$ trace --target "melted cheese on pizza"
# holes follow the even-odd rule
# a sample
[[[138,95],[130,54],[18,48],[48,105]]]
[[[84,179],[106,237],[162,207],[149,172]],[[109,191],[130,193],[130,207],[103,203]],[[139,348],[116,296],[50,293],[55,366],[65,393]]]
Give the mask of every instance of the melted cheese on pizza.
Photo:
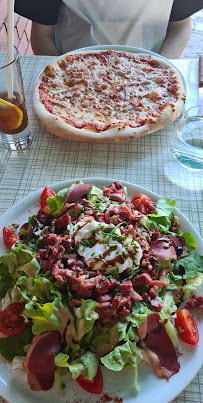
[[[39,86],[39,95],[41,101],[49,112],[61,118],[68,123],[78,128],[93,128],[100,132],[104,131],[113,126],[118,126],[140,127],[147,123],[154,123],[169,104],[172,111],[180,93],[179,79],[170,67],[162,65],[155,59],[128,53],[109,50],[98,53],[76,54],[68,55],[52,65],[47,66]]]

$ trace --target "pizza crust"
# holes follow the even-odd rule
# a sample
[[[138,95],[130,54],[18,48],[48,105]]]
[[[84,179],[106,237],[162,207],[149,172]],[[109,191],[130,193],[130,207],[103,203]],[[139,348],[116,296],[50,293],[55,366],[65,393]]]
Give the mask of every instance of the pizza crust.
[[[150,55],[141,53],[135,53],[133,55],[150,59],[155,60],[163,67],[170,68],[171,73],[175,75],[178,82],[179,90],[179,96],[174,106],[169,105],[165,108],[164,112],[160,115],[155,123],[147,123],[142,126],[133,128],[125,125],[115,125],[103,131],[98,131],[93,127],[78,128],[66,122],[64,119],[49,112],[41,101],[39,95],[39,85],[44,75],[44,71],[48,66],[42,71],[36,83],[33,96],[33,110],[36,117],[42,127],[56,136],[68,140],[84,142],[106,142],[110,143],[119,142],[126,142],[156,131],[172,123],[180,114],[183,108],[185,100],[185,95],[184,86],[180,75],[178,71],[171,63],[164,59]],[[58,57],[50,66],[54,66],[59,61],[69,55],[78,53],[74,51]],[[85,53],[99,53],[105,51],[93,50],[89,51],[85,50],[83,51],[79,51],[78,54]]]

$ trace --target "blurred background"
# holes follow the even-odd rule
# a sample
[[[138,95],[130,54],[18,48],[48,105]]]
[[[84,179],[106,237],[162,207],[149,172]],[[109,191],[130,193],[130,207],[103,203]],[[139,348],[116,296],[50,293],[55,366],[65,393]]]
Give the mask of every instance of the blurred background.
[[[193,58],[197,57],[201,54],[203,54],[203,9],[198,12],[192,16],[192,32],[190,40],[182,54],[180,58]],[[19,54],[24,55],[31,55],[33,54],[30,42],[31,21],[30,21],[25,18],[15,14],[15,45],[18,49]],[[7,41],[7,0],[0,0],[0,41]]]

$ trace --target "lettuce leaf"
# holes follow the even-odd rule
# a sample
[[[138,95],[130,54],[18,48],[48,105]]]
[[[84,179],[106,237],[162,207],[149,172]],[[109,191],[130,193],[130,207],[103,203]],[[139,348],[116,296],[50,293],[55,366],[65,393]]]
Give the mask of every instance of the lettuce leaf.
[[[185,241],[185,243],[188,249],[191,250],[196,248],[196,241],[192,233],[186,232],[184,234],[183,232],[183,237]]]
[[[175,261],[173,271],[171,272],[175,280],[192,278],[196,276],[199,272],[203,273],[203,256],[201,256],[195,253],[191,253],[185,257]]]
[[[187,279],[186,286],[185,284],[182,288],[183,294],[183,300],[185,300],[189,298],[191,293],[195,291],[203,282],[203,273],[199,273],[195,278],[191,278]]]
[[[34,254],[23,245],[19,245],[0,257],[0,298],[3,299],[9,289],[14,286],[16,279],[21,275],[17,272],[22,272],[27,274],[27,276],[35,276],[39,272],[40,268],[39,264],[34,256]]]
[[[54,215],[62,208],[64,204],[64,200],[66,193],[68,189],[69,188],[65,188],[61,190],[56,194],[56,196],[51,197],[47,198],[47,202],[50,207],[50,214]]]
[[[33,336],[32,333],[30,326],[28,326],[23,332],[15,336],[9,336],[4,338],[0,338],[0,353],[4,358],[10,362],[12,362],[13,358],[17,356],[23,356],[23,358],[26,354],[24,351],[23,347],[28,344],[30,344]]]
[[[190,297],[191,292],[194,292],[203,282],[203,273],[198,273],[194,278],[192,277],[190,278],[189,276],[186,280],[186,284],[184,284],[185,282],[185,280],[180,279],[175,282],[176,288],[178,288],[181,292],[181,294],[184,301]],[[180,303],[183,301],[180,298],[176,297],[176,302]]]
[[[138,376],[137,365],[140,361],[142,358],[142,354],[140,349],[136,347],[136,342],[133,342],[129,340],[123,344],[115,347],[114,350],[103,357],[101,359],[102,364],[112,371],[120,371],[125,367],[129,367],[134,369],[135,379],[135,385],[137,390],[141,389],[140,388],[137,380]],[[129,336],[133,335],[132,334],[133,329],[129,330]]]
[[[92,186],[88,191],[87,195],[87,199],[91,201],[95,206],[95,209],[99,210],[101,212],[105,210],[108,207],[109,203],[109,198],[105,196],[103,196],[103,190],[95,186]]]
[[[173,200],[170,199],[165,197],[166,198],[161,198],[157,201],[156,206],[156,212],[158,216],[163,217],[168,217],[168,219],[172,220],[173,216],[173,214],[174,208],[176,204],[176,200],[175,199]]]
[[[65,338],[66,346],[64,351],[70,355],[72,359],[77,355],[82,355],[92,344],[92,338],[94,331],[94,322],[98,319],[98,315],[95,311],[96,305],[98,304],[94,301],[90,299],[82,301],[81,306],[73,308],[72,310],[69,310],[68,321],[68,325],[65,329]]]
[[[86,333],[87,334],[90,330],[91,332],[94,323],[99,317],[98,313],[95,312],[95,307],[96,309],[97,303],[93,300],[90,299],[82,301],[81,306],[73,308],[73,310],[75,318],[76,338],[77,341],[80,341]]]
[[[174,283],[176,287],[180,290],[183,296],[183,300],[188,299],[192,291],[194,291],[202,284],[203,280],[203,256],[199,255],[195,253],[191,252],[190,254],[178,260],[174,263],[174,267],[170,274],[173,278]],[[173,297],[177,302],[181,302],[177,297]]]
[[[16,256],[17,260],[17,267],[26,265],[28,263],[33,259],[34,255],[34,253],[28,249],[26,245],[20,244],[13,250]]]
[[[57,317],[54,313],[52,303],[47,303],[42,305],[36,302],[33,301],[25,305],[25,310],[24,308],[23,314],[24,318],[26,316],[33,319],[33,325],[32,330],[34,335],[40,334],[42,332],[49,331],[60,330],[61,326],[60,320]]]
[[[68,370],[68,368],[57,366],[55,368],[54,375],[55,383],[61,396],[65,396],[66,394],[66,390],[65,392],[66,385],[63,380],[65,375],[67,374]]]
[[[137,356],[139,356],[138,347],[137,349],[136,342],[127,341],[127,342],[121,345],[115,347],[112,352],[109,353],[103,357],[101,359],[102,364],[109,369],[113,371],[120,371],[126,366],[132,366],[137,367]]]
[[[152,222],[156,222],[154,223],[159,225],[157,226],[163,227],[164,231],[169,229],[171,225],[171,219],[172,221],[174,215],[173,212],[176,202],[175,200],[171,200],[167,198],[162,198],[158,200],[156,206],[156,213],[158,214],[149,214],[148,216],[151,220]]]
[[[103,190],[102,190],[99,188],[95,186],[92,186],[88,191],[87,195],[87,199],[92,201],[103,198]]]
[[[14,272],[17,267],[26,265],[28,263],[33,259],[34,254],[25,246],[21,244],[19,245],[13,249],[12,249],[7,253],[1,256],[0,257],[0,265],[6,265],[11,275]]]
[[[63,367],[64,368],[69,367],[68,361],[69,357],[68,355],[60,352],[59,353],[55,355],[55,366],[59,367]]]
[[[125,339],[127,330],[127,322],[122,322],[117,319],[116,321],[106,323],[100,326],[100,331],[96,332],[96,336],[94,336],[91,343],[93,347],[94,347],[96,351],[98,356],[102,356],[105,355],[111,351],[121,340]]]
[[[77,359],[72,361],[73,362],[69,364],[69,369],[72,374],[73,379],[75,379],[82,374],[85,379],[87,379],[92,380],[95,376],[96,375],[99,363],[99,360],[96,355],[89,351],[86,351],[82,356]]]
[[[10,274],[8,270],[8,266],[5,263],[1,262],[0,263],[0,299],[3,299],[5,296],[7,292],[10,288],[14,286],[14,280],[12,276]]]
[[[31,277],[21,276],[16,283],[21,293],[26,300],[31,301],[35,296],[35,298],[38,302],[42,304],[48,302],[53,302],[56,297],[60,298],[61,300],[61,296],[59,292],[56,288],[57,283],[55,283],[51,282],[49,278],[47,278],[45,273],[44,277],[39,275],[35,277]]]
[[[138,328],[144,321],[151,312],[151,310],[149,310],[147,306],[144,302],[140,302],[132,307],[132,310],[130,314],[126,317],[126,321],[131,323],[133,327],[134,327]]]
[[[30,279],[30,277],[34,277],[39,273],[40,269],[40,265],[36,258],[34,256],[30,261],[24,264],[17,267],[16,270],[25,273]]]
[[[39,304],[38,302],[32,301],[26,304],[22,315],[26,318],[33,318],[33,323],[32,330],[34,335],[36,335],[46,331],[52,331],[56,330],[62,333],[71,317],[71,315],[68,307],[67,307],[60,301],[56,298],[51,304],[51,302],[43,304]]]
[[[0,257],[0,267],[6,267],[8,272],[12,274],[13,273],[15,269],[18,265],[17,257],[15,253],[15,250],[10,250],[9,252],[5,254]]]
[[[163,305],[163,307],[159,314],[161,321],[164,323],[166,331],[168,335],[171,340],[174,347],[176,350],[179,346],[179,337],[176,329],[171,321],[171,313],[176,311],[177,307],[174,300],[173,293],[169,291],[166,291],[163,297],[159,297],[157,298]]]
[[[176,203],[176,201],[175,200],[171,200],[167,198],[161,198],[157,201],[156,206],[156,213],[154,214],[149,214],[140,220],[140,224],[142,225],[149,230],[153,228],[158,228],[160,232],[165,233],[168,231],[171,225],[171,220],[173,219],[174,213],[174,207]]]

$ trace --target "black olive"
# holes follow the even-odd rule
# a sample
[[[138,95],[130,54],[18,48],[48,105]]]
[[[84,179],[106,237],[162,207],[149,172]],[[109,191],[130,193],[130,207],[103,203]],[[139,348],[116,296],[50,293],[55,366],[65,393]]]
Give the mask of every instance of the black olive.
[[[178,246],[176,249],[176,251],[177,257],[181,256],[181,255],[183,251],[183,247],[182,246]]]
[[[185,270],[183,265],[179,265],[179,273],[182,277],[185,273]]]

